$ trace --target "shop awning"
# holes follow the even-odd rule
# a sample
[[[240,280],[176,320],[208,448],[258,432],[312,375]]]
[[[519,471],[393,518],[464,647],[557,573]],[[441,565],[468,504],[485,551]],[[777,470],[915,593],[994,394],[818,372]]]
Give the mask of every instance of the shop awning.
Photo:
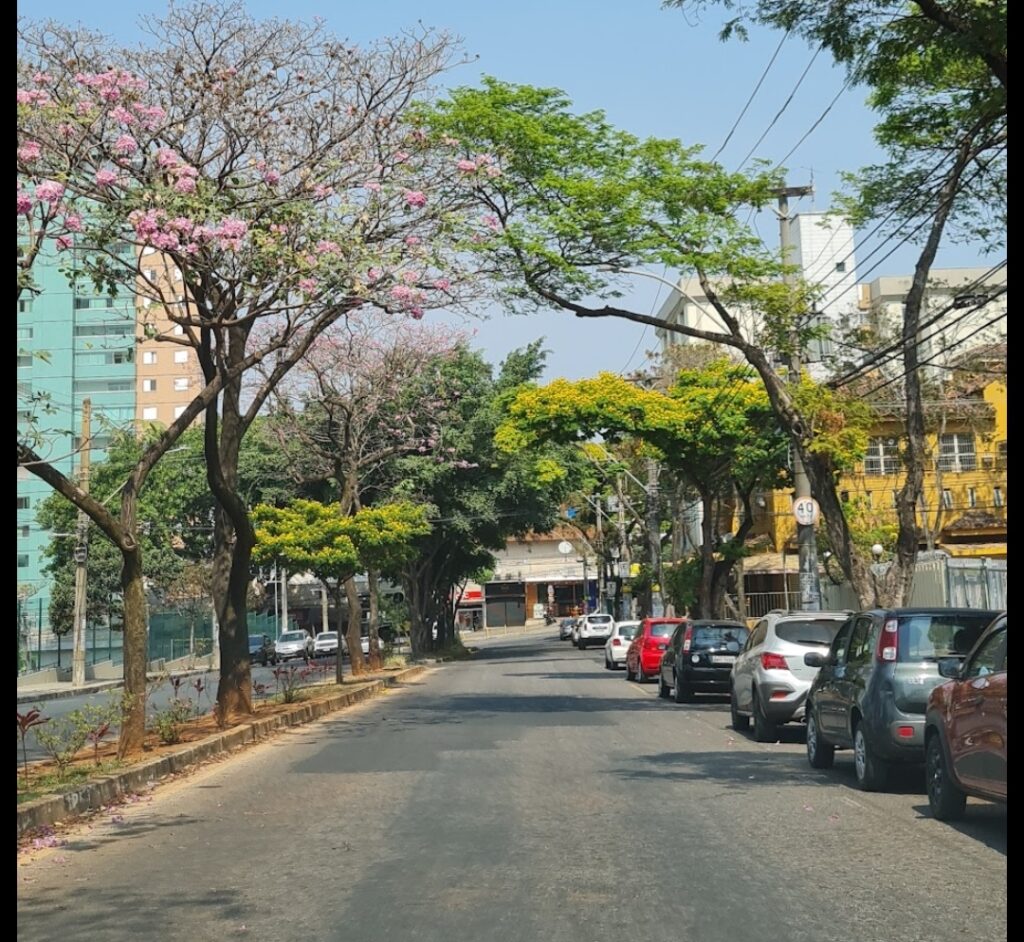
[[[984,558],[1007,559],[1007,543],[940,543],[938,547],[953,557],[962,558]]]

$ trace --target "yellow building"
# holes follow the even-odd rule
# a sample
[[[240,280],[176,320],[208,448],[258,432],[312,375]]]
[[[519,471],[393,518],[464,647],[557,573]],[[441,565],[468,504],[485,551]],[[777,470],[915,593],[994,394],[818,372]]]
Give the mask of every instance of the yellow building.
[[[1007,480],[1007,386],[1004,377],[995,381],[987,371],[983,380],[960,380],[946,398],[926,401],[926,423],[930,455],[926,462],[923,499],[918,513],[922,549],[937,548],[956,556],[1006,558]],[[859,525],[871,527],[897,526],[895,509],[896,495],[905,480],[898,449],[905,430],[900,406],[873,403],[877,417],[865,459],[839,481],[840,496],[852,504]],[[757,499],[757,532],[765,535],[777,555],[796,553],[791,491],[774,491]],[[746,569],[765,571],[754,556]]]

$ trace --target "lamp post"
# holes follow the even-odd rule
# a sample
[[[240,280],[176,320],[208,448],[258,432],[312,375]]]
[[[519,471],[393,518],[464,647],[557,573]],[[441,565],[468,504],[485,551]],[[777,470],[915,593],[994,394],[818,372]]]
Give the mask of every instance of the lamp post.
[[[880,604],[879,597],[877,565],[878,566],[885,548],[879,543],[874,543],[871,548],[871,553],[874,558],[874,562],[871,569],[872,573],[872,581],[874,593],[874,602],[876,609]]]
[[[621,552],[619,546],[613,546],[608,550],[613,561],[612,565],[615,571],[615,598],[614,611],[616,620],[621,619],[622,615],[621,607],[622,609],[621,594],[619,590],[620,582],[618,576],[618,565]]]

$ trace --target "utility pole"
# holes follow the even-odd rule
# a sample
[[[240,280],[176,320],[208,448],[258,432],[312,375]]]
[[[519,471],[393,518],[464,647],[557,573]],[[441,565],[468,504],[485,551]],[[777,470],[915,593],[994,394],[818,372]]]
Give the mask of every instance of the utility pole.
[[[659,465],[655,459],[647,458],[647,483],[646,487],[647,505],[647,524],[652,572],[651,608],[650,616],[661,617],[664,613],[661,580],[661,547],[660,518],[658,506],[659,491],[658,487]]]
[[[620,559],[627,575],[630,571],[631,555],[626,527],[624,489],[623,475],[620,474],[617,479],[618,525],[621,552]],[[617,584],[619,588],[619,611],[616,616],[621,619],[631,614],[626,612],[624,594],[621,590],[626,583],[619,570],[616,574]]]
[[[595,503],[596,517],[596,524],[597,550],[598,554],[595,564],[598,570],[598,593],[597,612],[605,612],[605,585],[607,574],[607,569],[603,536],[602,509],[600,495]]]
[[[280,571],[281,587],[281,617],[280,634],[289,630],[288,619],[288,610],[287,587],[288,576],[286,568],[282,567]]]
[[[80,509],[77,516],[76,539],[74,558],[76,567],[73,615],[73,649],[72,680],[73,686],[81,686],[85,684],[87,596],[88,516]],[[79,486],[86,494],[89,490],[90,458],[91,450],[91,399],[84,399],[82,403],[80,454],[79,461]]]
[[[821,602],[815,529],[813,523],[797,522],[799,561],[800,608],[804,611],[821,611]],[[777,191],[781,249],[783,262],[788,264],[792,244],[790,230],[789,197],[801,197],[811,195],[814,191],[812,186],[794,187],[783,186]],[[794,501],[812,498],[810,482],[805,470],[799,448],[793,447]],[[799,340],[794,333],[792,340],[792,349],[788,359],[790,382],[799,383],[801,374],[801,352]],[[793,275],[788,273],[784,276],[786,283],[792,283]]]

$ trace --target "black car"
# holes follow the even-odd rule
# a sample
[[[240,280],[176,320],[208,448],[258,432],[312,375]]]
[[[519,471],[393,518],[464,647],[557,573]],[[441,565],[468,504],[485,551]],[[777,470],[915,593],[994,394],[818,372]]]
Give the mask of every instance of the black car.
[[[808,693],[805,713],[807,758],[812,767],[822,769],[832,766],[835,750],[852,748],[857,785],[865,791],[884,790],[893,763],[925,763],[925,714],[930,693],[943,681],[938,664],[946,658],[964,659],[998,611],[944,608],[908,608],[864,611],[853,616],[837,634],[827,655],[815,652],[804,654],[805,665],[821,668]]]
[[[249,655],[251,661],[260,663],[264,667],[270,664],[278,664],[278,656],[276,652],[274,642],[266,635],[249,635]]]
[[[710,619],[706,620],[685,621],[678,625],[662,658],[659,674],[659,696],[667,699],[672,691],[676,703],[692,702],[695,692],[729,694],[732,668],[749,634],[749,628],[743,623],[724,620]]]

